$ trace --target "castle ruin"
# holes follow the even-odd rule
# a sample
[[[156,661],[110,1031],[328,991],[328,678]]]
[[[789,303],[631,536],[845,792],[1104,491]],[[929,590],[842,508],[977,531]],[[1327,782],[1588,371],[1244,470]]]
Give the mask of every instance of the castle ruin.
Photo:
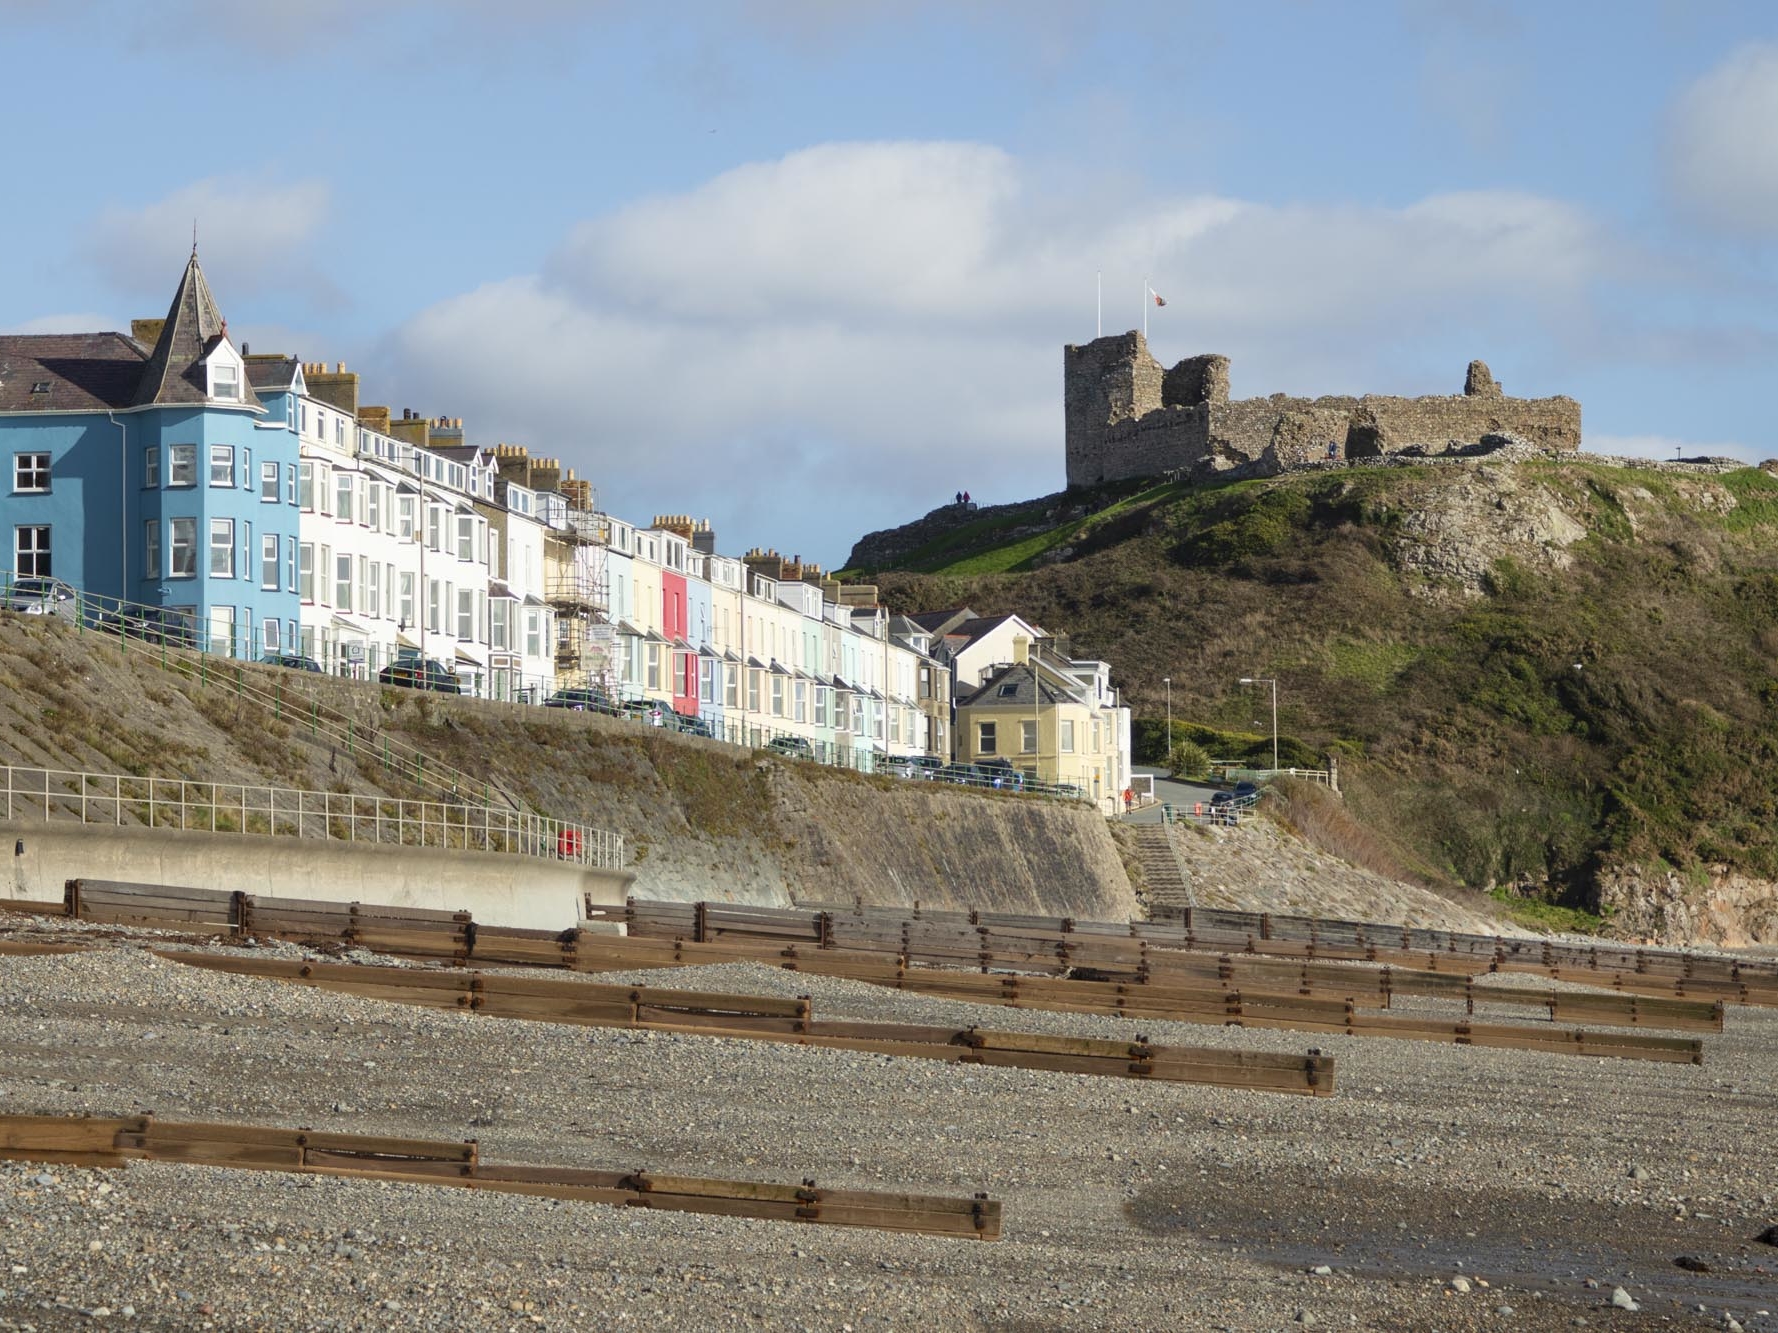
[[[1173,472],[1215,473],[1238,469],[1251,475],[1269,475],[1332,455],[1344,459],[1377,457],[1420,445],[1433,451],[1478,444],[1486,434],[1514,434],[1551,450],[1578,450],[1581,437],[1581,406],[1571,397],[1520,399],[1507,396],[1482,361],[1471,361],[1462,394],[1410,398],[1382,395],[1230,399],[1229,357],[1212,354],[1189,357],[1166,370],[1153,358],[1142,333],[1131,331],[1064,348],[1066,478],[1071,487]]]

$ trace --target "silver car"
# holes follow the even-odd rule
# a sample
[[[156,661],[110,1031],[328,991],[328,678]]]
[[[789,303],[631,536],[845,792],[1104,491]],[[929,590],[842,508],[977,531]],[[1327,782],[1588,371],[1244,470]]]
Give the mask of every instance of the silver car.
[[[884,766],[886,772],[894,776],[919,780],[934,780],[941,769],[945,767],[946,761],[940,757],[927,755],[893,756]]]
[[[54,615],[73,620],[77,615],[77,591],[73,586],[54,578],[39,576],[26,576],[14,580],[6,590],[4,605],[7,610],[27,615]]]

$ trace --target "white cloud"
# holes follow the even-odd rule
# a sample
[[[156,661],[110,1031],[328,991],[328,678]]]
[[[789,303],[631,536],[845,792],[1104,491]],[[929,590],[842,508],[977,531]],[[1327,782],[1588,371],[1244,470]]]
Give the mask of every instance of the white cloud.
[[[974,144],[879,143],[826,145],[729,171],[688,194],[648,200],[576,228],[555,268],[561,277],[589,297],[700,318],[750,321],[790,311],[851,309],[905,315],[955,315],[974,292],[964,290],[998,274],[995,241],[1020,192],[1014,163],[999,150]]]
[[[1778,43],[1747,43],[1683,91],[1670,112],[1665,152],[1668,184],[1680,208],[1708,223],[1738,234],[1778,238]]]
[[[485,286],[421,311],[376,354],[375,378],[402,385],[417,410],[468,417],[474,438],[525,443],[579,467],[620,513],[693,512],[715,518],[724,550],[807,532],[805,555],[835,561],[865,529],[907,519],[964,487],[982,499],[1026,498],[1062,485],[1060,345],[1092,337],[1094,270],[1104,270],[1107,332],[1132,327],[1145,275],[1171,304],[1152,313],[1151,337],[1163,361],[1206,349],[1234,355],[1239,393],[1457,389],[1468,357],[1485,354],[1518,392],[1559,392],[1562,385],[1536,384],[1503,353],[1534,333],[1558,341],[1617,258],[1611,241],[1577,208],[1511,191],[1438,195],[1403,208],[1257,204],[1209,195],[1127,200],[1117,210],[1087,189],[1061,196],[1038,187],[1020,162],[997,148],[971,143],[829,144],[728,171],[687,192],[636,203],[576,226],[544,271]]]
[[[237,178],[210,178],[184,186],[156,201],[134,208],[111,206],[96,220],[85,239],[83,252],[119,290],[170,297],[192,242],[195,222],[200,259],[215,291],[227,291],[237,299],[271,289],[295,289],[325,303],[338,301],[338,293],[315,269],[309,249],[330,214],[331,191],[326,181],[312,180],[283,183]]]
[[[1725,457],[1757,462],[1768,456],[1757,447],[1736,442],[1705,443],[1657,434],[1639,435],[1588,434],[1582,446],[1587,453],[1624,457],[1637,457],[1670,460],[1677,458]]]

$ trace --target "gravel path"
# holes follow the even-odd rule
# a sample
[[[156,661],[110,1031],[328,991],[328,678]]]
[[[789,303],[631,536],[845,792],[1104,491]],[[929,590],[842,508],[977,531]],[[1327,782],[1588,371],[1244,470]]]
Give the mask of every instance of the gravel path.
[[[992,1244],[610,1208],[464,1191],[150,1163],[112,1171],[0,1162],[0,1328],[457,1329],[481,1327],[886,1330],[1715,1328],[1778,1331],[1778,1250],[1752,1239],[1778,1219],[1778,1011],[1731,1010],[1728,1033],[1707,1037],[1704,1067],[1609,1061],[1286,1032],[1143,1023],[1160,1042],[1280,1051],[1322,1050],[1339,1058],[1337,1096],[1315,1099],[947,1064],[778,1045],[556,1026],[397,1006],[180,966],[114,940],[92,954],[0,958],[0,1105],[12,1112],[130,1113],[479,1140],[484,1158],[957,1194],[984,1190],[1005,1202],[1005,1239]],[[623,976],[665,986],[813,997],[816,1014],[1113,1036],[1137,1030],[1109,1018],[980,1007],[749,964]],[[1620,1285],[1639,1312],[1611,1306]]]

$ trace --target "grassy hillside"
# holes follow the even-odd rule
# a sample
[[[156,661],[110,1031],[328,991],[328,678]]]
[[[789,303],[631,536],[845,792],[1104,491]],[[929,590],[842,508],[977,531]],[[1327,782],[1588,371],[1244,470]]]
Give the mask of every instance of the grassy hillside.
[[[1238,685],[1240,676],[1278,677],[1281,731],[1318,751],[1339,753],[1352,808],[1427,876],[1472,885],[1536,881],[1569,900],[1584,899],[1603,865],[1674,867],[1696,876],[1724,864],[1761,878],[1778,878],[1778,745],[1778,478],[1755,468],[1723,473],[1662,471],[1582,460],[1351,469],[1200,487],[1174,484],[1046,500],[958,528],[907,553],[897,571],[867,571],[894,605],[920,610],[967,603],[983,614],[1016,610],[1070,639],[1076,654],[1108,658],[1139,717],[1159,719],[1170,675],[1174,718],[1249,735],[1270,733],[1269,696]]]

